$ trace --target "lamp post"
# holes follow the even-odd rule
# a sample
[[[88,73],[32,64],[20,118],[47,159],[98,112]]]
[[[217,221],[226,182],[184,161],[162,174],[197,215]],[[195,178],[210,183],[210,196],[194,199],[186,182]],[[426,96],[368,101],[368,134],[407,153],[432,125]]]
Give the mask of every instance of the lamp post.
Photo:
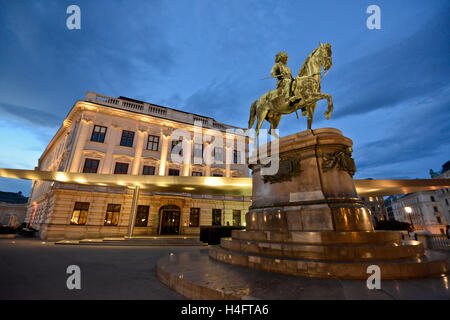
[[[414,227],[414,226],[412,218],[412,208],[408,206],[404,208],[405,212],[409,215],[411,223],[412,228],[413,232],[415,228]]]

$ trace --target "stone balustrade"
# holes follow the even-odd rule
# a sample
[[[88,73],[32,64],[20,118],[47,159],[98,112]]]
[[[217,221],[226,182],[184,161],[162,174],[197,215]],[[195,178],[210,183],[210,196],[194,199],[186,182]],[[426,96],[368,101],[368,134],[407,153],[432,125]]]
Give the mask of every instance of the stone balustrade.
[[[165,118],[171,120],[179,121],[191,124],[195,122],[200,122],[203,127],[215,129],[222,131],[226,131],[228,129],[241,129],[236,127],[217,122],[213,118],[204,117],[165,107],[144,102],[132,101],[125,99],[109,97],[93,92],[86,92],[85,101],[91,102],[99,104],[134,112],[138,112],[143,114]]]

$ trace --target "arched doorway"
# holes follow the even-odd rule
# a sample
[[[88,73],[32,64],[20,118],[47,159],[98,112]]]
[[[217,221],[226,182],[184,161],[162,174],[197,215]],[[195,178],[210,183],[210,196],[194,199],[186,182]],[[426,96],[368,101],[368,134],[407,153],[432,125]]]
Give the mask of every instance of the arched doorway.
[[[159,235],[178,235],[180,232],[180,225],[181,211],[179,207],[175,205],[165,205],[159,209],[160,222]]]

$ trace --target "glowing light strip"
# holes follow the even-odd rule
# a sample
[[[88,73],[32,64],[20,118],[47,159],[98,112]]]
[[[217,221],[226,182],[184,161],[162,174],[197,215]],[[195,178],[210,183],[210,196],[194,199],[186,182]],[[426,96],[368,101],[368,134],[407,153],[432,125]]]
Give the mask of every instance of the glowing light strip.
[[[31,170],[11,169],[0,168],[0,177],[31,180],[52,181],[98,186],[127,187],[134,188],[137,184],[143,190],[166,192],[188,193],[199,194],[212,194],[250,196],[252,192],[252,178],[201,177],[181,176],[164,176],[107,174],[75,173]],[[355,180],[355,185],[359,196],[382,196],[450,188],[450,179],[412,179],[396,180],[384,179],[382,180]]]

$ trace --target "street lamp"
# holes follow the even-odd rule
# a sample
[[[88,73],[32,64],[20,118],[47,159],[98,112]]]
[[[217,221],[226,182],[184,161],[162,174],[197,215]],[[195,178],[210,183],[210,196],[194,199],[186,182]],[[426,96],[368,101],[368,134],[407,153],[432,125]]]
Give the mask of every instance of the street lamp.
[[[413,232],[415,228],[414,229],[414,225],[412,219],[412,208],[408,206],[404,208],[405,212],[409,215],[411,223],[412,228]]]

